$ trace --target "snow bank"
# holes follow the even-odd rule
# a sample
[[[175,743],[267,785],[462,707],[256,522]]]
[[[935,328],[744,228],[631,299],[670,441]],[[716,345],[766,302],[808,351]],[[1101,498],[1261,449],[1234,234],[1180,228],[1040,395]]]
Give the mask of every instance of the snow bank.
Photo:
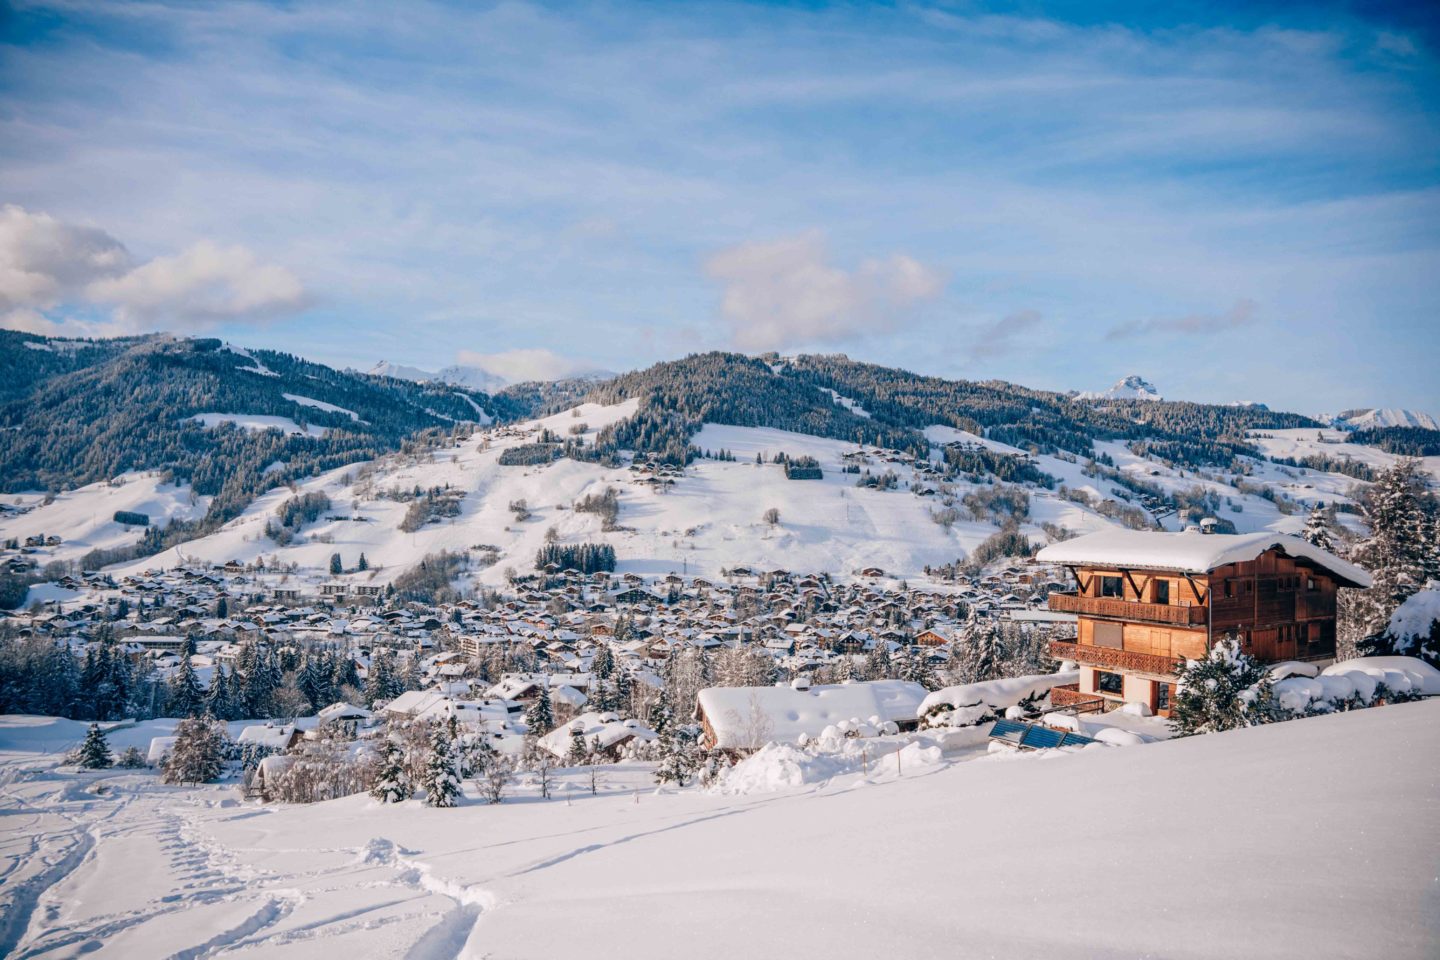
[[[923,717],[931,711],[949,709],[952,714],[948,726],[966,726],[978,722],[985,717],[1002,712],[1028,698],[1043,696],[1056,686],[1079,682],[1079,669],[1071,669],[1049,674],[1007,678],[949,687],[928,694],[920,705],[919,715]]]
[[[721,794],[736,795],[771,792],[827,783],[837,777],[856,774],[869,775],[872,779],[904,776],[945,765],[942,749],[937,745],[916,741],[905,744],[849,739],[819,741],[804,747],[786,743],[771,743],[726,771],[712,790]]]
[[[1383,680],[1392,691],[1403,693],[1412,693],[1424,696],[1440,696],[1440,671],[1419,658],[1400,656],[1375,656],[1342,661],[1328,667],[1321,673],[1322,678],[1359,673]]]
[[[1334,664],[1318,674],[1309,676],[1298,675],[1286,676],[1273,684],[1275,699],[1284,710],[1298,714],[1334,711],[1355,704],[1369,706],[1382,694],[1431,696],[1440,694],[1440,672],[1417,658],[1402,657],[1370,657],[1349,660]]]

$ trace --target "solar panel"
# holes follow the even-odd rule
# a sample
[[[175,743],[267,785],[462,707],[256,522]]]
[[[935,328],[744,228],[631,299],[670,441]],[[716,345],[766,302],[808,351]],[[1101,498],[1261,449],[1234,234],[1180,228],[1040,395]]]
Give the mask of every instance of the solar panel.
[[[1065,733],[1041,726],[1031,726],[1021,742],[1022,746],[1034,749],[1043,749],[1059,747],[1064,739]]]
[[[1006,719],[1001,719],[996,721],[989,735],[990,739],[1008,743],[1016,746],[1020,745],[1029,728],[1028,724],[1018,721]]]
[[[989,735],[990,739],[1029,749],[1049,749],[1064,746],[1082,746],[1096,742],[1093,738],[1071,731],[1055,730],[1041,725],[1019,720],[1002,719],[996,721]]]

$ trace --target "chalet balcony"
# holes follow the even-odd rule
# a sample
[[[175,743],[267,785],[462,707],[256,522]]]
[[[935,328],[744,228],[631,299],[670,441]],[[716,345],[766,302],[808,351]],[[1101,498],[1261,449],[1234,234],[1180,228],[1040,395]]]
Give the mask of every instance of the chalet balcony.
[[[1090,694],[1084,694],[1079,691],[1079,683],[1057,686],[1051,689],[1049,697],[1052,706],[1058,710],[1072,710],[1076,713],[1101,713],[1106,709],[1106,702],[1103,698]]]
[[[1206,622],[1207,609],[1203,606],[1180,606],[1139,602],[1112,598],[1098,598],[1082,596],[1074,593],[1052,594],[1048,596],[1049,610],[1135,622],[1146,622],[1188,626],[1203,626]]]
[[[1048,648],[1050,656],[1057,659],[1074,661],[1089,666],[1163,675],[1173,674],[1181,658],[1139,653],[1116,648],[1092,646],[1070,642],[1052,641]]]

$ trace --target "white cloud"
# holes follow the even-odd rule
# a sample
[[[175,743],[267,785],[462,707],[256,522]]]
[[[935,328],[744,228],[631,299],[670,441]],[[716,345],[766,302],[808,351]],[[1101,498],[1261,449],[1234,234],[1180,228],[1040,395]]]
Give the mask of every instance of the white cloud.
[[[939,295],[946,281],[940,273],[900,253],[881,260],[868,260],[849,272],[829,264],[823,236],[816,230],[796,236],[769,241],[745,243],[718,252],[704,264],[708,276],[724,285],[721,312],[730,327],[734,346],[749,351],[778,350],[792,345],[837,341],[896,328],[909,319],[914,307]]]
[[[493,353],[484,353],[462,349],[456,358],[461,366],[473,368],[509,383],[539,380],[550,380],[604,373],[595,363],[578,358],[565,356],[543,348],[525,348]]]
[[[158,257],[120,277],[97,280],[86,289],[92,301],[114,305],[118,322],[137,330],[158,324],[201,327],[224,321],[261,320],[302,309],[311,301],[299,279],[289,269],[260,261],[253,252],[241,246],[221,247],[209,241],[202,241],[173,256]]]
[[[124,244],[102,229],[63,222],[45,213],[33,213],[13,204],[0,208],[0,326],[39,333],[101,335],[161,328],[195,329],[226,321],[256,321],[304,308],[311,301],[300,279],[286,268],[261,261],[252,251],[240,246],[223,247],[206,240],[196,243],[177,255],[158,257],[137,266]],[[74,310],[88,311],[96,307],[112,311],[108,322],[85,316],[64,316]]]
[[[50,308],[68,298],[75,296],[91,281],[126,271],[130,265],[130,257],[123,244],[102,230],[64,223],[46,214],[33,214],[16,205],[0,206],[0,312]]]
[[[1157,318],[1129,321],[1113,327],[1106,335],[1107,340],[1119,340],[1135,336],[1175,334],[1194,336],[1209,336],[1238,328],[1250,326],[1257,322],[1255,315],[1256,303],[1247,299],[1238,300],[1226,313],[1218,315],[1195,314],[1172,318]]]

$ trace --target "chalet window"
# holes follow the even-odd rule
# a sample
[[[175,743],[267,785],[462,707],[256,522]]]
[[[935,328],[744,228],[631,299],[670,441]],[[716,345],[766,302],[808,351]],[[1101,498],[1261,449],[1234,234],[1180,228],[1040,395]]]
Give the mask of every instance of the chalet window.
[[[1119,623],[1095,622],[1093,629],[1093,642],[1095,646],[1119,649],[1123,648],[1123,625]]]
[[[1154,581],[1154,603],[1159,604],[1170,604],[1170,581],[1161,579]]]
[[[1123,695],[1123,675],[1116,673],[1096,671],[1095,676],[1095,685],[1098,692],[1113,695]]]
[[[1231,598],[1235,596],[1235,583],[1233,580],[1227,579],[1223,582],[1224,590],[1224,596],[1227,598]]]
[[[1311,591],[1315,591],[1317,588],[1316,581],[1312,578],[1307,578],[1307,590]]]
[[[1165,682],[1156,682],[1156,712],[1170,710],[1171,685]]]
[[[1123,582],[1121,577],[1115,576],[1102,576],[1100,579],[1100,597],[1123,598]]]

